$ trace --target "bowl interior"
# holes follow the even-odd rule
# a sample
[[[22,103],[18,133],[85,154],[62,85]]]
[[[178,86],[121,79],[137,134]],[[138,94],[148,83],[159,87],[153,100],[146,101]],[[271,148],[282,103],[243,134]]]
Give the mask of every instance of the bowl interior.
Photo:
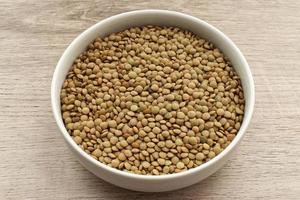
[[[64,125],[61,114],[60,101],[60,93],[63,82],[70,67],[77,56],[86,49],[87,45],[91,42],[98,36],[105,36],[111,33],[120,31],[130,27],[147,25],[172,26],[187,30],[188,30],[211,42],[223,52],[231,61],[242,82],[242,85],[246,102],[244,118],[238,134],[229,146],[220,154],[217,157],[206,163],[193,169],[177,174],[187,173],[188,171],[207,166],[207,164],[212,162],[232,149],[239,141],[242,137],[250,121],[252,115],[254,104],[254,85],[251,73],[247,63],[244,57],[239,50],[230,39],[217,29],[203,21],[191,16],[171,11],[153,10],[144,10],[125,13],[108,18],[98,23],[85,31],[74,40],[66,50],[57,65],[53,78],[51,91],[52,105],[54,115],[58,125],[66,139],[68,137],[67,141],[74,143],[72,145],[74,148],[76,144],[72,141]],[[166,177],[170,175],[162,175]]]

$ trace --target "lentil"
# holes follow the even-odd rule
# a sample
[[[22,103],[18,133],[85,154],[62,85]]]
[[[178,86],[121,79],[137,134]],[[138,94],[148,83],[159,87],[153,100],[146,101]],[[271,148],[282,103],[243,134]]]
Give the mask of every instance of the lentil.
[[[134,173],[155,175],[175,173],[195,167],[213,158],[226,148],[237,134],[242,122],[244,111],[244,98],[240,80],[230,62],[213,44],[198,37],[190,32],[171,27],[144,26],[131,28],[102,38],[98,37],[88,46],[87,50],[80,54],[73,64],[66,78],[61,91],[61,106],[63,120],[68,131],[75,142],[86,152],[99,161],[119,170],[130,171]]]

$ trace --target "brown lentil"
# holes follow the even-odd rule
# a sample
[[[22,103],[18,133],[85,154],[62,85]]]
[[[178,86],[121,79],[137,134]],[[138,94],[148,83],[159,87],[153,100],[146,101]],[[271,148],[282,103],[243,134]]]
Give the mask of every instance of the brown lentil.
[[[96,159],[114,168],[140,174],[157,175],[175,173],[195,167],[215,157],[226,148],[236,135],[241,125],[244,112],[244,98],[240,80],[230,62],[214,45],[189,32],[172,27],[145,26],[132,28],[103,37],[96,38],[74,62],[66,78],[61,91],[61,100],[62,116],[67,130],[75,142],[86,152]]]

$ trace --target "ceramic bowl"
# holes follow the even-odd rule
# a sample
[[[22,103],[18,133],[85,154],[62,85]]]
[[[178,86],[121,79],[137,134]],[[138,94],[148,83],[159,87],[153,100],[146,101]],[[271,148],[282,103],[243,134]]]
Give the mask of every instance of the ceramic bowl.
[[[244,56],[234,43],[223,33],[219,30],[211,25],[195,17],[178,12],[162,10],[139,10],[116,15],[103,20],[92,26],[82,33],[70,44],[61,57],[56,67],[53,77],[51,89],[51,99],[53,112],[55,119],[64,139],[75,156],[83,166],[100,178],[115,185],[132,190],[150,192],[157,192],[168,191],[186,187],[201,181],[215,172],[228,160],[242,139],[249,124],[252,114],[255,100],[254,95],[254,84],[250,69]],[[110,167],[94,159],[83,151],[71,138],[64,125],[61,113],[60,98],[60,94],[61,88],[67,73],[73,62],[78,55],[86,49],[87,45],[91,42],[98,36],[105,36],[111,33],[121,31],[130,27],[142,26],[145,25],[172,26],[190,31],[211,42],[223,52],[231,61],[242,82],[245,98],[245,111],[243,121],[237,135],[228,147],[213,159],[195,168],[182,172],[173,174],[156,176],[146,175],[138,175],[118,170]]]

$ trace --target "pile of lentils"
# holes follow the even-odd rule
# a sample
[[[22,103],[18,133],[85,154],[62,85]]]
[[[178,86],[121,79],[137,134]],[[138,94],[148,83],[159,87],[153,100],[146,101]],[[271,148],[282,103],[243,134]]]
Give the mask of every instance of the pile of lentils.
[[[73,64],[64,82],[61,92],[61,106],[63,119],[67,130],[77,144],[87,153],[95,159],[113,168],[142,175],[160,175],[181,172],[198,166],[212,159],[226,148],[235,137],[242,122],[244,110],[244,98],[240,80],[230,62],[213,44],[198,37],[191,32],[172,27],[145,26],[131,28],[118,33],[111,34],[106,37],[99,37],[89,44],[86,51],[80,54]]]

